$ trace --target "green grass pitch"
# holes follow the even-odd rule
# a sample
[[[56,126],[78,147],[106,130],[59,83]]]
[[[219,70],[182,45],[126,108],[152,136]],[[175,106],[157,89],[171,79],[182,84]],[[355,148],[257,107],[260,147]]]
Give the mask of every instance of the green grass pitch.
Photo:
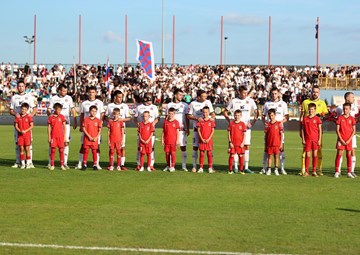
[[[81,171],[73,169],[78,157],[80,134],[78,130],[72,132],[70,159],[71,170],[61,172],[58,167],[52,172],[46,169],[48,148],[47,144],[46,127],[35,127],[33,133],[34,163],[37,168],[29,170],[14,169],[10,167],[14,162],[13,129],[9,126],[0,126],[0,242],[111,247],[135,247],[165,249],[265,253],[310,254],[360,254],[359,228],[360,224],[359,179],[348,179],[344,174],[338,179],[333,178],[336,133],[324,133],[324,176],[303,178],[296,175],[299,169],[302,146],[297,132],[286,132],[286,166],[289,176],[238,175],[226,175],[228,157],[226,131],[216,130],[214,157],[215,174],[198,174],[179,171],[174,173],[162,172],[165,160],[160,141],[156,141],[156,173],[132,171],[135,166],[136,130],[129,128],[127,132],[127,172],[91,171]],[[91,251],[10,247],[0,246],[0,254],[142,254],[141,252]],[[261,166],[263,145],[263,132],[253,131],[250,165],[251,169],[258,172]],[[104,170],[108,161],[108,152],[105,138],[102,145],[101,164]],[[188,149],[188,169],[191,165],[191,148],[189,144]],[[162,130],[157,128],[157,138]],[[182,159],[178,153],[178,164]]]

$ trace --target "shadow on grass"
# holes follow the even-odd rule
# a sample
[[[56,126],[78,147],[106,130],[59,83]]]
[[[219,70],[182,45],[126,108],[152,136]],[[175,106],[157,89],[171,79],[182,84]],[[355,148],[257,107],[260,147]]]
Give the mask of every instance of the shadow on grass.
[[[350,212],[360,213],[360,210],[355,209],[341,208],[336,208],[336,210],[338,210]]]

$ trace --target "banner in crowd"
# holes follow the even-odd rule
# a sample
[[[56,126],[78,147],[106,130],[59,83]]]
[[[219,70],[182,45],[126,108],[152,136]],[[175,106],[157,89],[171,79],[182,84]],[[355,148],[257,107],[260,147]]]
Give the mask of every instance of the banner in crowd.
[[[344,96],[333,96],[333,105],[336,105],[337,106],[342,104],[346,102],[345,101]],[[355,96],[355,104],[359,106],[360,104],[360,96]]]
[[[140,64],[142,68],[150,80],[155,80],[155,69],[154,65],[155,61],[154,59],[152,43],[147,41],[137,40],[137,60]]]

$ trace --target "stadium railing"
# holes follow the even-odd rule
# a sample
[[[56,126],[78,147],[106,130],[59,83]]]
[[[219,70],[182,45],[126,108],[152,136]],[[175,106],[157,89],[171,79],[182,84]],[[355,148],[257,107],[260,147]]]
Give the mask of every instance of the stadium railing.
[[[318,78],[318,84],[322,89],[326,89],[345,90],[354,90],[359,89],[360,85],[360,78],[351,78],[348,74],[347,76],[339,78],[335,78],[323,77]]]

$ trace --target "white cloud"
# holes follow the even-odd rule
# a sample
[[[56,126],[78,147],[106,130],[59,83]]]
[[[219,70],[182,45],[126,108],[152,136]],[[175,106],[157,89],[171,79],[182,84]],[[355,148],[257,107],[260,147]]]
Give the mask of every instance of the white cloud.
[[[103,39],[105,40],[103,41],[110,43],[115,42],[122,43],[124,41],[122,37],[119,35],[118,35],[112,31],[107,31],[104,35]]]
[[[246,25],[244,26],[253,25],[258,25],[263,24],[263,20],[259,17],[255,16],[242,15],[238,14],[229,14],[225,16],[224,17],[224,23],[232,25]]]

